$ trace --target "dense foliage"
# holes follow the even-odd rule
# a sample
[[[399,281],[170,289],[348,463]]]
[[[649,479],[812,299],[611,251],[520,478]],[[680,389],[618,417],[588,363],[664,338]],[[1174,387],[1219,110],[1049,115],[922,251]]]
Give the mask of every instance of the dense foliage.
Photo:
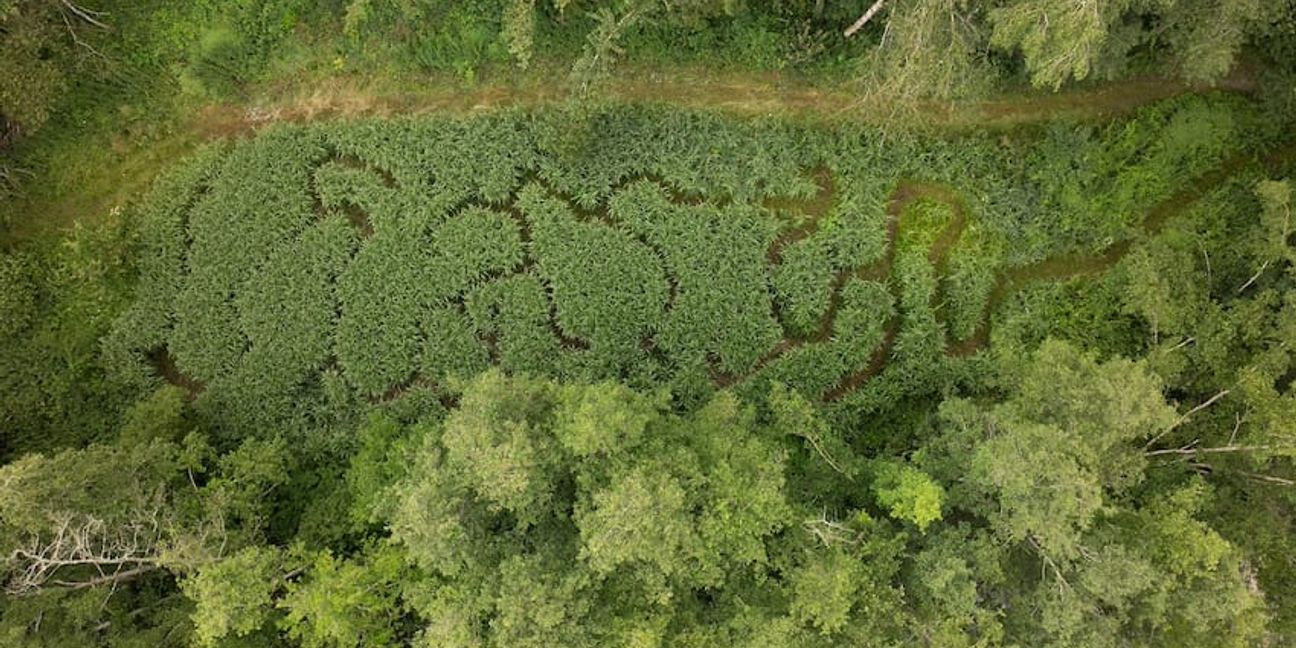
[[[1292,534],[1296,301],[1291,296],[1291,130],[1256,104],[1231,96],[1197,96],[1157,104],[1115,121],[948,137],[626,106],[586,111],[580,139],[563,137],[564,110],[328,122],[274,127],[255,137],[212,144],[168,171],[134,204],[50,247],[28,246],[0,258],[1,552],[0,633],[7,645],[600,646],[1199,646],[1290,645],[1296,624]]]
[[[1296,0],[193,0],[0,0],[0,646],[885,647],[1296,647],[1296,263],[1292,179],[1296,164]],[[724,107],[749,118],[668,106],[670,102]],[[330,111],[408,115],[320,120]],[[436,114],[444,102],[474,110]]]

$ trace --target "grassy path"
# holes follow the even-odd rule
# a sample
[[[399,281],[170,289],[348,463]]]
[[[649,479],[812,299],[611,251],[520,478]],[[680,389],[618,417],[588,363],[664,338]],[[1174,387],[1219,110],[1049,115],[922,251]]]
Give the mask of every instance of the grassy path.
[[[602,93],[611,101],[633,103],[662,103],[693,108],[717,110],[739,116],[779,115],[815,119],[858,121],[879,125],[933,126],[943,128],[1002,128],[1035,121],[1059,119],[1091,119],[1111,116],[1178,95],[1206,91],[1210,88],[1160,78],[1140,77],[1055,93],[1036,91],[1013,92],[990,100],[961,103],[926,103],[901,111],[885,98],[864,100],[849,84],[835,87],[810,83],[775,73],[727,73],[696,69],[660,71],[630,68],[608,82]],[[307,87],[284,89],[252,107],[236,103],[212,105],[200,111],[192,127],[206,137],[246,134],[276,121],[308,121],[321,118],[473,111],[513,107],[527,107],[561,103],[567,97],[562,83],[554,83],[551,77],[537,77],[506,83],[490,83],[465,90],[452,81],[435,79],[400,90],[368,86],[362,81],[342,78]],[[1256,85],[1244,71],[1223,79],[1217,89],[1234,92],[1251,92]]]
[[[443,77],[374,81],[350,77],[272,84],[251,90],[244,101],[201,106],[180,121],[169,135],[141,143],[115,133],[108,142],[87,142],[73,153],[94,160],[74,168],[56,168],[39,182],[51,186],[32,193],[28,198],[0,204],[0,220],[12,223],[0,238],[0,245],[58,232],[77,222],[91,222],[141,194],[163,168],[208,141],[249,135],[273,123],[350,117],[458,113],[514,107],[525,108],[561,103],[566,97],[564,84],[553,82],[556,76],[535,71],[523,77],[485,82],[467,89],[455,78]],[[924,104],[901,112],[882,101],[865,101],[847,85],[831,87],[776,73],[731,73],[695,68],[660,70],[625,67],[604,88],[606,99],[618,102],[663,103],[742,116],[776,115],[807,120],[864,122],[881,126],[924,127],[954,130],[1008,128],[1027,123],[1060,119],[1100,119],[1179,95],[1208,90],[1176,81],[1154,78],[1136,78],[1056,93],[1029,91],[1006,94],[991,100],[956,104]],[[1249,93],[1255,85],[1249,75],[1240,71],[1222,81],[1219,90]]]

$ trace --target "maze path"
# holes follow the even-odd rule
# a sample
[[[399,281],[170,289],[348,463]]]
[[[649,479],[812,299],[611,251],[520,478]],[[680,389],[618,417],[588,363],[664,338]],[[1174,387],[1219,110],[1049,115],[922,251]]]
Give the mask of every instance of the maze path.
[[[791,351],[809,345],[830,343],[846,283],[852,279],[884,282],[898,304],[901,296],[894,276],[897,241],[907,207],[921,199],[949,205],[951,218],[927,249],[927,261],[934,269],[938,283],[930,303],[939,320],[943,319],[941,293],[949,254],[967,229],[968,209],[952,186],[907,179],[899,182],[887,199],[885,247],[882,257],[866,265],[836,270],[830,281],[828,303],[814,331],[804,336],[789,332],[779,310],[779,299],[773,299],[775,320],[785,327],[783,337],[746,371],[739,374],[722,372],[714,355],[708,358],[709,374],[716,386],[723,388],[743,383]],[[1061,280],[1103,272],[1118,262],[1131,250],[1134,239],[1118,241],[1097,255],[1066,255],[998,272],[973,334],[962,340],[947,339],[945,353],[954,357],[973,355],[989,344],[993,313],[1011,294],[1036,281]],[[796,227],[783,231],[771,242],[765,254],[769,269],[780,265],[786,247],[814,235],[833,204],[836,179],[828,168],[820,165],[809,172],[819,191],[810,199],[770,198],[763,203],[766,209],[800,212],[806,220]],[[582,222],[620,227],[607,213],[607,199],[595,210],[582,209],[575,200],[532,174],[524,178],[506,202],[484,206],[506,212],[518,225],[526,252],[525,260],[511,271],[488,277],[486,281],[536,273],[529,220],[515,204],[518,191],[529,184],[538,184],[547,195],[561,199]],[[1140,226],[1145,233],[1155,233],[1169,217],[1179,212],[1231,178],[1256,157],[1252,153],[1239,153],[1146,211]],[[823,401],[837,401],[865,384],[888,366],[901,322],[897,313],[886,322],[881,343],[873,351],[867,363],[842,375],[835,386],[822,394]],[[165,345],[149,351],[148,359],[162,379],[185,390],[194,399],[204,386],[179,372]],[[611,197],[635,183],[650,182],[664,190],[673,204],[695,206],[706,203],[705,197],[676,191],[662,178],[644,174],[623,179],[607,194]],[[335,155],[321,164],[376,174],[384,188],[399,189],[391,174],[353,158]],[[548,325],[560,348],[567,351],[589,350],[589,341],[567,335],[558,324],[557,304],[550,298]],[[368,214],[352,201],[339,206],[363,240],[373,235],[375,227]],[[377,402],[394,398],[416,385],[435,386],[435,381],[416,373],[372,400]],[[1272,169],[1294,156],[1296,145],[1290,144],[1265,155],[1260,162]],[[499,356],[494,332],[478,332],[478,338],[495,361]],[[641,348],[652,357],[668,363],[653,337],[644,338]],[[679,290],[678,279],[666,271],[671,294],[663,309],[672,310]],[[637,239],[666,265],[666,253],[638,234]],[[325,207],[317,190],[312,192],[317,214],[322,216],[334,210]],[[456,213],[478,203],[465,200],[450,211]],[[464,296],[462,292],[451,301],[462,309]]]
[[[997,277],[974,334],[965,340],[954,343],[948,349],[951,355],[962,356],[974,354],[989,344],[992,313],[1012,294],[1033,282],[1064,280],[1076,277],[1101,273],[1111,268],[1129,253],[1134,239],[1125,239],[1114,243],[1100,253],[1093,255],[1068,255],[1050,258],[1034,263],[1004,270]],[[1169,218],[1182,211],[1225,183],[1258,157],[1252,152],[1240,152],[1228,158],[1214,169],[1191,180],[1180,189],[1145,212],[1139,228],[1147,235],[1155,235]],[[1278,171],[1286,163],[1296,157],[1296,140],[1277,147],[1259,158],[1259,163],[1269,171]]]

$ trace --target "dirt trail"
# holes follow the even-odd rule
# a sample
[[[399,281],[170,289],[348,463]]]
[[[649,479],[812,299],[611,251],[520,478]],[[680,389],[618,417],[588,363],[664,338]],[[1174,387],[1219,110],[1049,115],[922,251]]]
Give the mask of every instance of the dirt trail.
[[[40,219],[15,218],[3,241],[8,244],[70,227],[76,222],[94,219],[142,193],[169,161],[186,155],[205,142],[218,138],[247,136],[270,124],[344,117],[412,115],[431,113],[468,113],[499,108],[540,106],[560,103],[567,99],[562,84],[553,83],[554,76],[537,72],[522,78],[490,80],[466,89],[457,77],[433,75],[391,81],[383,88],[364,78],[342,76],[251,89],[244,102],[213,104],[199,109],[169,137],[140,145],[125,139],[110,142],[115,159],[82,177],[62,179],[77,190],[54,197],[0,206],[15,215],[42,214]],[[1009,93],[988,101],[919,104],[900,111],[886,99],[865,100],[851,84],[817,85],[789,74],[720,72],[704,68],[646,69],[627,67],[604,88],[606,99],[622,102],[670,104],[743,116],[783,115],[817,120],[963,130],[978,128],[1010,128],[1019,124],[1057,119],[1091,119],[1107,117],[1175,96],[1212,90],[1246,93],[1257,85],[1248,70],[1237,70],[1213,88],[1168,79],[1141,77],[1054,93],[1027,90]]]
[[[829,342],[841,306],[843,289],[850,279],[886,281],[896,304],[900,302],[896,282],[889,282],[895,262],[897,242],[904,212],[911,203],[923,199],[946,203],[951,206],[951,220],[937,236],[928,251],[928,259],[940,276],[948,253],[961,236],[967,221],[967,208],[951,187],[934,183],[903,179],[889,196],[886,211],[886,230],[884,254],[881,258],[864,266],[841,268],[831,278],[829,302],[814,332],[806,337],[788,333],[749,369],[740,374],[722,372],[714,358],[710,359],[709,373],[718,386],[727,387],[750,378],[789,352],[804,346]],[[835,190],[831,172],[825,168],[818,168],[812,173],[821,189],[814,199],[798,201],[789,200],[767,201],[766,205],[789,207],[799,205],[808,210],[806,224],[779,237],[771,246],[767,256],[772,266],[781,261],[781,249],[791,242],[803,239],[815,231],[819,221],[831,207]],[[883,342],[874,352],[868,365],[862,369],[848,373],[838,385],[822,396],[825,401],[835,400],[857,388],[885,367],[899,327],[899,315],[893,315],[885,325]],[[940,303],[939,293],[932,295],[933,305]],[[782,321],[776,307],[775,318]]]
[[[781,262],[782,250],[789,245],[813,235],[818,229],[822,218],[826,216],[831,209],[836,194],[835,177],[826,165],[820,165],[810,173],[817,187],[816,195],[808,199],[777,197],[766,198],[762,203],[765,208],[772,211],[793,211],[800,212],[805,220],[800,226],[786,231],[779,235],[770,246],[767,252],[767,258],[772,265]]]
[[[960,129],[1006,127],[1029,122],[1058,119],[1089,119],[1110,116],[1178,95],[1216,90],[1247,93],[1257,86],[1249,71],[1237,70],[1213,87],[1157,77],[1139,77],[1054,93],[1032,90],[1012,92],[991,100],[964,102],[928,102],[899,108],[888,98],[866,98],[852,84],[822,85],[780,73],[728,73],[696,68],[657,70],[627,68],[604,87],[602,96],[614,102],[667,104],[751,116],[776,114],[874,124],[883,126],[912,125]],[[501,108],[541,106],[560,103],[568,99],[564,88],[547,77],[495,81],[468,88],[454,78],[434,77],[409,82],[399,91],[370,87],[364,80],[342,77],[310,85],[270,91],[255,106],[233,103],[211,105],[198,112],[189,128],[207,138],[245,135],[276,121],[302,122],[339,117],[408,115],[430,113],[462,113]]]
[[[960,239],[967,225],[967,206],[950,186],[929,182],[906,180],[899,183],[888,199],[886,249],[882,259],[863,267],[842,270],[832,279],[830,302],[815,333],[807,337],[786,336],[743,375],[723,374],[713,366],[711,372],[718,386],[725,387],[749,378],[788,352],[806,344],[826,342],[830,339],[845,282],[853,277],[865,280],[888,281],[894,267],[898,233],[905,209],[916,200],[924,199],[945,203],[953,209],[951,219],[929,247],[927,256],[939,282],[930,302],[940,321],[941,291],[949,252]],[[946,353],[956,357],[974,354],[988,345],[993,313],[1012,293],[1036,281],[1061,280],[1104,272],[1124,258],[1136,241],[1136,237],[1116,242],[1096,255],[1065,255],[1002,271],[996,278],[973,335],[965,340],[946,339]],[[1138,226],[1145,236],[1159,231],[1167,219],[1183,211],[1231,178],[1256,159],[1252,152],[1240,152],[1224,161],[1211,170],[1190,180],[1184,187],[1147,210]],[[899,314],[892,316],[885,325],[883,340],[864,367],[849,373],[822,397],[825,402],[836,401],[862,386],[887,366],[900,324]],[[1271,170],[1296,157],[1296,140],[1265,155],[1260,162]],[[900,301],[895,282],[887,281],[896,303]],[[811,232],[817,219],[812,219],[804,228]],[[777,263],[778,255],[771,254],[771,263]]]
[[[1109,269],[1126,256],[1135,240],[1126,239],[1114,243],[1100,253],[1093,255],[1070,255],[1046,259],[1029,265],[1008,269],[998,276],[981,316],[980,323],[971,338],[951,344],[947,349],[952,356],[967,356],[983,348],[989,343],[991,320],[994,312],[1003,301],[1014,292],[1036,281],[1059,280],[1100,273]],[[1163,200],[1147,211],[1139,227],[1144,235],[1152,235],[1159,231],[1167,219],[1183,211],[1231,178],[1257,158],[1251,152],[1242,152],[1232,156],[1213,169],[1187,182],[1184,187]],[[1267,168],[1275,169],[1287,161],[1296,157],[1296,140],[1277,148],[1258,161]]]
[[[940,287],[948,253],[961,237],[967,223],[967,209],[965,204],[952,188],[936,183],[913,181],[902,181],[890,196],[887,209],[888,227],[886,242],[887,251],[881,267],[867,266],[856,272],[863,279],[888,280],[894,267],[898,235],[902,217],[907,207],[916,201],[925,199],[945,203],[951,207],[951,219],[928,249],[928,261],[936,269],[937,287],[930,299],[934,310],[942,302]],[[821,398],[826,402],[834,402],[860,387],[885,368],[889,360],[900,327],[900,314],[895,312],[885,324],[883,342],[873,353],[868,364],[861,369],[846,374],[837,385],[826,392]],[[896,282],[886,281],[895,304],[899,305],[901,300]],[[840,288],[838,284],[838,302]]]
[[[166,346],[159,346],[150,351],[147,356],[150,363],[161,378],[166,382],[183,390],[186,401],[193,401],[204,390],[205,384],[184,374],[178,369],[170,352]]]

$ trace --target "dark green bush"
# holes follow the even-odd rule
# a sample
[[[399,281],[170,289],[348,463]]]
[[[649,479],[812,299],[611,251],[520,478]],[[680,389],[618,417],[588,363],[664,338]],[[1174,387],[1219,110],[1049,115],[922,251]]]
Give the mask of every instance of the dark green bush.
[[[245,66],[246,46],[241,35],[229,28],[220,27],[207,30],[201,36],[180,76],[181,86],[191,93],[218,97],[234,93],[248,78],[248,71]]]
[[[13,254],[2,254],[0,258],[0,337],[10,337],[23,332],[33,321],[36,315],[37,303],[36,285],[32,280],[29,262],[25,257]]]

